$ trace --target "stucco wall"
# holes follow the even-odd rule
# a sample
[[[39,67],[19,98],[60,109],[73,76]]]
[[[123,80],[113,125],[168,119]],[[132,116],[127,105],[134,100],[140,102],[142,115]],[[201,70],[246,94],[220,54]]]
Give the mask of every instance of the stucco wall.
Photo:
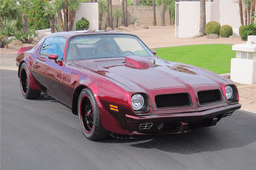
[[[216,2],[206,2],[206,24],[210,21],[216,21],[220,23],[222,25],[229,25],[233,27],[233,31],[235,35],[239,35],[240,20],[239,11],[239,6],[237,2],[238,1],[230,0],[216,0]],[[194,2],[182,1],[180,2],[179,3],[179,23],[177,31],[176,36],[183,38],[188,37],[192,37],[198,33],[199,32],[200,16],[200,2]]]
[[[96,2],[94,3],[81,3],[79,8],[76,12],[76,15],[74,23],[73,30],[75,30],[75,23],[83,17],[89,20],[90,24],[89,26],[89,30],[98,30],[99,25],[98,20],[99,17],[98,12],[98,3]]]
[[[187,37],[191,37],[195,35],[199,32],[200,16],[200,2],[193,1],[189,2],[187,2],[183,1],[179,2],[179,37],[183,38]],[[216,13],[215,15],[211,15],[215,9],[213,9],[216,5],[216,3],[214,2],[206,2],[206,23],[212,20],[217,20]],[[214,4],[213,6],[211,5]]]

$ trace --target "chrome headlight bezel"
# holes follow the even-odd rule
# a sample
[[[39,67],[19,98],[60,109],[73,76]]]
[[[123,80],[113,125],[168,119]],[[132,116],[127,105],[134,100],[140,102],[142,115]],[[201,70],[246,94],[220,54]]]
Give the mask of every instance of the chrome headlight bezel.
[[[132,106],[135,111],[141,110],[143,107],[145,103],[144,97],[140,94],[134,94],[131,98]]]
[[[230,86],[228,84],[225,88],[225,94],[228,100],[230,100],[233,96],[234,95],[233,88]]]
[[[228,85],[226,85],[223,90],[225,93],[226,94],[224,94],[228,102],[232,103],[234,102],[238,102],[239,100],[239,95],[238,90],[236,86],[232,84]]]
[[[132,107],[135,113],[140,114],[147,113],[149,110],[149,103],[148,96],[144,93],[134,93],[131,97],[131,101]],[[135,108],[134,109],[133,102],[133,97],[134,97],[138,96],[136,97],[142,97],[144,101],[143,105],[141,107]]]

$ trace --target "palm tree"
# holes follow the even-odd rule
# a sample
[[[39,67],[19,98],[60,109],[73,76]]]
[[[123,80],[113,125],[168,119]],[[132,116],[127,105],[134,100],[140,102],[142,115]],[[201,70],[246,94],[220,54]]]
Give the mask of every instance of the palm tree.
[[[100,22],[99,29],[101,29],[102,25],[102,20],[104,15],[107,11],[108,8],[107,3],[105,0],[99,0],[98,2],[99,14],[99,18]]]
[[[161,26],[165,26],[165,0],[162,0],[162,4],[161,8],[162,6],[161,13]]]
[[[64,0],[63,12],[64,16],[64,29],[62,30],[67,31],[68,31],[68,7],[67,9],[68,1],[66,0]]]
[[[252,7],[251,18],[251,23],[254,23],[254,17],[253,17],[255,13],[255,0],[252,0],[251,3]]]
[[[27,20],[27,12],[29,9],[34,7],[34,5],[31,1],[27,0],[19,0],[19,8],[23,13],[22,21],[23,25],[23,31],[24,33],[28,31]]]
[[[125,26],[128,26],[128,15],[127,4],[127,0],[124,0],[124,4],[125,14]]]
[[[116,28],[118,28],[118,20],[121,16],[122,18],[122,12],[119,8],[115,8],[113,15],[113,17],[116,22]]]
[[[108,0],[108,18],[109,24],[108,22],[109,28],[110,26],[113,30],[113,20],[112,7],[112,0]]]
[[[240,19],[241,25],[244,25],[243,15],[243,11],[242,0],[239,0],[239,5]]]
[[[250,19],[251,5],[251,0],[249,0],[247,6],[248,11],[247,9],[248,15],[248,23],[249,25],[251,20]]]
[[[205,6],[205,0],[200,0],[200,28],[199,33],[202,33],[200,34],[204,35],[207,33],[205,31],[206,21]]]
[[[76,11],[80,6],[80,0],[69,0],[68,4],[67,8],[68,6],[69,14],[69,19],[68,28],[69,26],[68,30],[71,31],[73,27],[73,24],[75,19]]]
[[[245,25],[249,24],[247,22],[247,9],[248,1],[250,0],[243,0],[245,5],[245,12],[244,10],[245,16]]]
[[[125,11],[124,0],[122,0],[122,4],[123,18],[123,24],[124,26],[126,22],[125,19]]]
[[[49,16],[50,22],[50,26],[52,34],[53,33],[55,32],[54,19],[55,19],[56,9],[54,5],[51,4],[53,3],[47,2],[44,8],[44,14],[45,16]]]
[[[153,16],[154,20],[153,21],[153,25],[156,26],[156,13],[155,0],[153,0]]]
[[[64,30],[64,26],[63,21],[61,9],[62,10],[64,6],[64,1],[62,0],[54,0],[53,4],[54,4],[55,7],[58,12],[58,16],[60,24],[62,30]]]

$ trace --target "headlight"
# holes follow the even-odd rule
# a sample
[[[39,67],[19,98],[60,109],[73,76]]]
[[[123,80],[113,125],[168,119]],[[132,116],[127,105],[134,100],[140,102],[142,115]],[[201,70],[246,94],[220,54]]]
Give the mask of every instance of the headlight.
[[[138,110],[142,109],[144,105],[145,101],[144,103],[144,97],[140,94],[136,94],[132,96],[131,100],[133,108],[133,109],[137,111]]]
[[[228,100],[232,98],[233,94],[233,90],[231,86],[226,86],[225,88],[226,96]]]

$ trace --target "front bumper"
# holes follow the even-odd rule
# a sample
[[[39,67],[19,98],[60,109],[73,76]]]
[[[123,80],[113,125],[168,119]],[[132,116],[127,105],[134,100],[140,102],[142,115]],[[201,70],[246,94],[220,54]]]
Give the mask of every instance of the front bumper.
[[[195,112],[177,113],[171,114],[165,113],[157,114],[153,114],[142,116],[136,116],[126,115],[127,122],[126,123],[126,129],[130,130],[131,134],[159,134],[165,133],[163,134],[176,133],[184,133],[194,128],[210,126],[216,125],[217,121],[224,117],[231,115],[234,111],[241,108],[241,104],[237,103],[232,105],[201,111]]]

